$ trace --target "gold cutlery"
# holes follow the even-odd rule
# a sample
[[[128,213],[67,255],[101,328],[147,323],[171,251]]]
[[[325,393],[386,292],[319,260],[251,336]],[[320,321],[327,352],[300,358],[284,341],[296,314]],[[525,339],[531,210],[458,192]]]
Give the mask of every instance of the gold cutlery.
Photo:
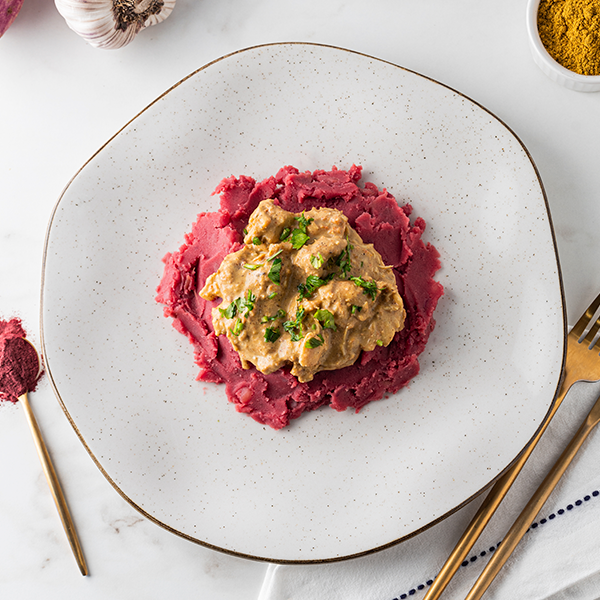
[[[560,457],[532,497],[494,553],[465,600],[478,600],[483,595],[530,526],[587,437],[592,430],[600,421],[600,396],[588,415]]]
[[[600,306],[600,294],[590,305],[567,336],[567,348],[561,387],[547,418],[529,445],[509,470],[496,482],[463,534],[426,594],[423,600],[437,600],[470,551],[515,480],[560,406],[565,396],[573,384],[579,381],[600,381],[600,340],[598,336],[600,329],[600,318],[596,314]],[[466,600],[473,600],[480,598],[499,571],[529,526],[575,454],[600,417],[600,399],[574,438],[533,497],[505,539],[497,549]]]
[[[36,419],[28,399],[27,390],[19,396],[19,400],[24,409],[42,466],[56,506],[68,539],[81,573],[85,576],[89,574],[86,562],[64,494],[46,446]],[[34,351],[39,363],[39,357],[33,345],[29,343]]]

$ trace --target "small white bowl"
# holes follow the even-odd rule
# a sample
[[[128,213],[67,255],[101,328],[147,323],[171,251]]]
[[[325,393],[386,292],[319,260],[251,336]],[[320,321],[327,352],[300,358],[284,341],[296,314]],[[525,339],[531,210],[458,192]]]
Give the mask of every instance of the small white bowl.
[[[537,17],[540,0],[528,0],[526,19],[526,24],[530,46],[534,61],[542,71],[552,80],[571,90],[582,92],[595,92],[600,91],[600,76],[588,76],[579,74],[567,69],[554,60],[547,51],[542,42],[538,31],[537,22]]]

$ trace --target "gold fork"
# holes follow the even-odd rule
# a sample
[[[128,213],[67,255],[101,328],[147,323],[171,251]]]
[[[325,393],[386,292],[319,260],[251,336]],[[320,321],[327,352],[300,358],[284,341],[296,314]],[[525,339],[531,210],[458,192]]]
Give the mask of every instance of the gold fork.
[[[566,357],[561,388],[548,417],[527,448],[509,470],[496,482],[463,534],[429,589],[423,600],[437,600],[467,556],[525,464],[572,385],[579,381],[600,381],[600,340],[595,339],[600,329],[600,317],[593,319],[600,306],[600,294],[590,305],[567,336]],[[551,490],[545,496],[538,491],[536,495],[541,494],[533,504],[534,498],[530,502],[509,533],[512,538],[505,538],[482,573],[466,600],[474,600],[481,597],[537,514]],[[595,416],[600,416],[600,400],[594,407],[588,418],[574,439],[582,436],[575,451],[570,445],[565,452],[571,448],[572,454],[559,475],[553,473],[557,481],[595,423],[589,426]],[[521,532],[522,525],[531,518],[525,530]],[[551,482],[545,480],[543,484],[549,486]],[[518,530],[514,530],[521,521]],[[533,516],[528,516],[535,510]],[[524,517],[526,510],[529,514]]]

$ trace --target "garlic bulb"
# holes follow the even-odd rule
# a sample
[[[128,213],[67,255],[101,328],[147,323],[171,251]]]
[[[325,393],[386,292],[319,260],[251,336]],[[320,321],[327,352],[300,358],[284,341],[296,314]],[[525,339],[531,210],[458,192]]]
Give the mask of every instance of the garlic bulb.
[[[92,45],[99,48],[112,49],[120,48],[131,42],[140,31],[146,27],[157,24],[166,19],[172,11],[176,0],[54,0],[59,12],[65,19],[69,27]]]

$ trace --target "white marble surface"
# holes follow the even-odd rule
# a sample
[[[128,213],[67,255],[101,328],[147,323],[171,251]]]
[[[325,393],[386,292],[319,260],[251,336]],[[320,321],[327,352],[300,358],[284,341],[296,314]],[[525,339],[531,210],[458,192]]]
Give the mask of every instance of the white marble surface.
[[[33,341],[39,343],[39,294],[43,243],[49,215],[64,186],[89,157],[136,113],[176,82],[209,61],[240,48],[273,41],[312,41],[345,47],[385,59],[430,76],[472,97],[507,123],[528,147],[545,185],[555,227],[564,280],[569,320],[573,322],[600,288],[600,209],[597,147],[600,137],[599,94],[581,94],[560,88],[543,75],[531,60],[524,27],[525,1],[427,0],[313,1],[263,0],[179,0],[171,17],[161,25],[141,33],[131,45],[118,51],[95,50],[70,31],[50,0],[26,0],[21,12],[0,43],[0,318],[21,317]],[[96,468],[64,416],[46,381],[30,398],[64,484],[92,574],[87,579],[80,576],[54,509],[20,406],[0,404],[0,598],[155,598],[247,599],[257,598],[267,566],[216,553],[178,538],[140,517],[115,491]]]

